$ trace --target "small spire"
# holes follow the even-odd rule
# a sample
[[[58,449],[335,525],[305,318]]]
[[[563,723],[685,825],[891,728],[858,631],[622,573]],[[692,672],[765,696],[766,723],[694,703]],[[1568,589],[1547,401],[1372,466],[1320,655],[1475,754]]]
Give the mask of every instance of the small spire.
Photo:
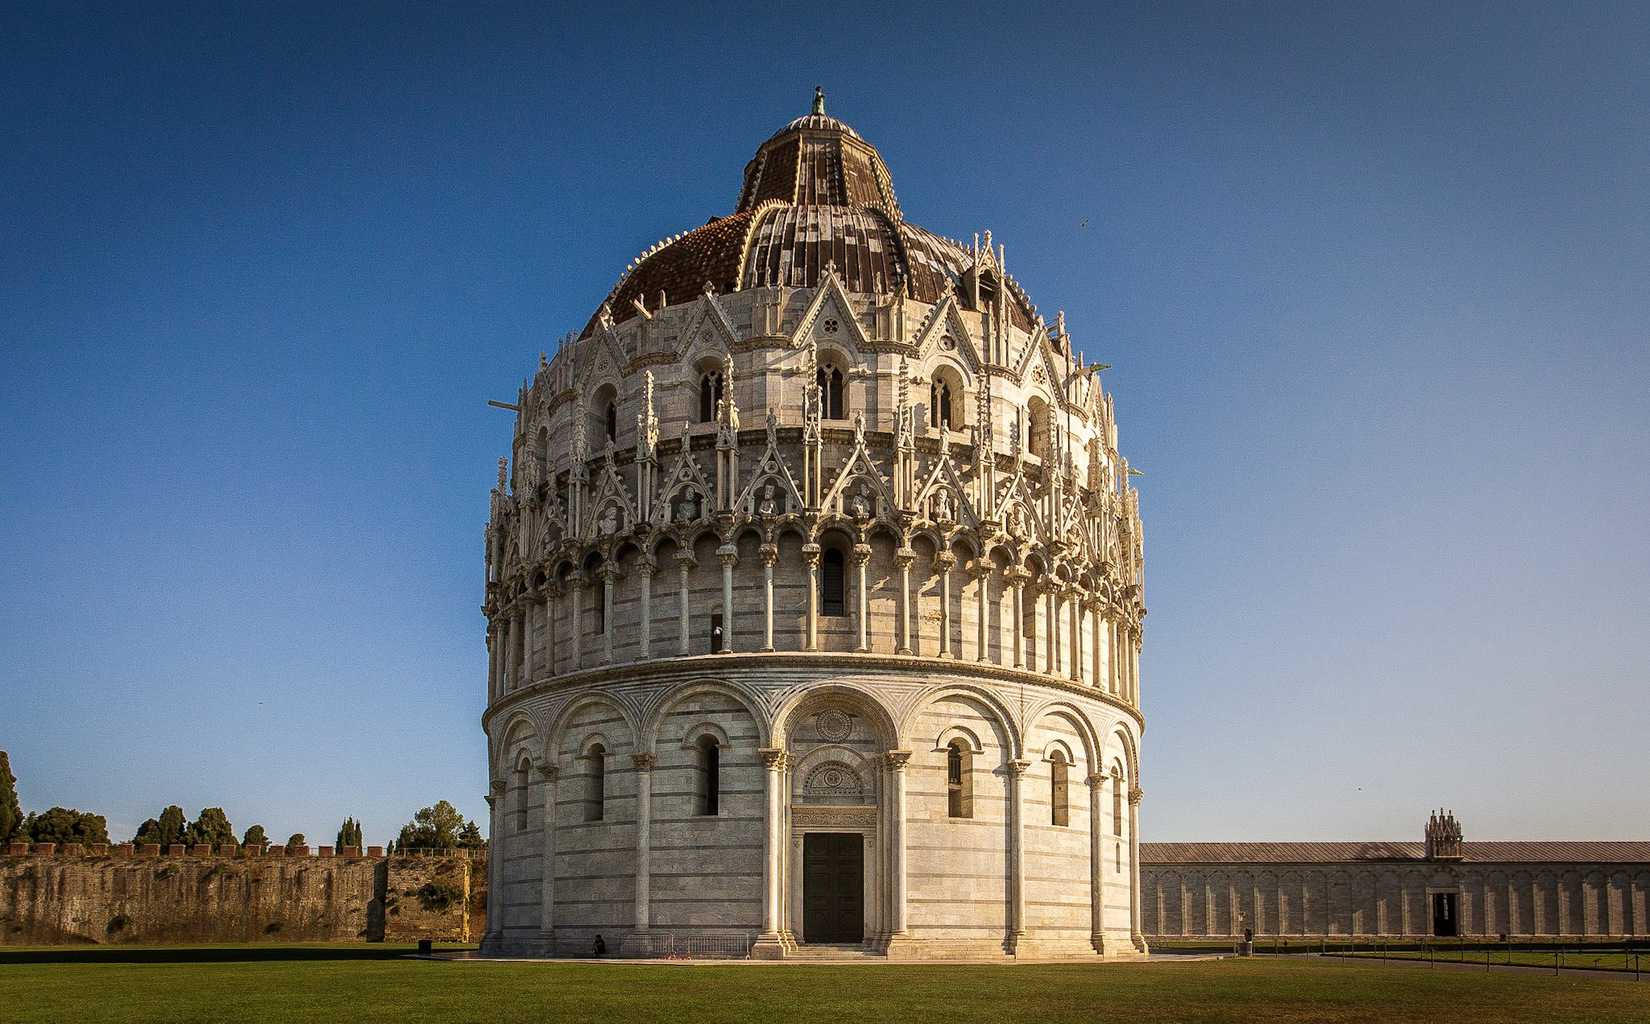
[[[811,113],[815,115],[825,115],[825,94],[822,86],[816,86]]]

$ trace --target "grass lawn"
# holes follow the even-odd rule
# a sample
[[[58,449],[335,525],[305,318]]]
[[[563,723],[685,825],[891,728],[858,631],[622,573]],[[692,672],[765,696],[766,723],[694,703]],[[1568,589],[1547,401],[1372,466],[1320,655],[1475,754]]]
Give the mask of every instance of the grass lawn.
[[[1650,985],[1598,976],[1471,972],[1335,959],[1323,962],[1280,958],[1108,965],[714,965],[668,966],[434,962],[397,959],[403,949],[374,945],[315,946],[111,947],[0,951],[0,1018],[9,1024],[123,1022],[258,1022],[334,1021],[448,1024],[538,1021],[666,1022],[695,1021],[829,1022],[839,1024],[873,1014],[889,1021],[924,1020],[1010,1024],[1021,1021],[1137,1020],[1155,1022],[1435,1022],[1441,1020],[1602,1024],[1650,1020]]]
[[[1634,972],[1636,964],[1650,979],[1650,952],[1610,950],[1569,949],[1561,952],[1560,964],[1564,969],[1581,968]],[[1498,965],[1516,965],[1552,968],[1555,962],[1554,951],[1487,950],[1438,950],[1432,955],[1439,963],[1462,963],[1484,965],[1487,951],[1491,963]],[[1429,953],[1422,951],[1358,952],[1338,955],[1362,958],[1383,958],[1427,961]]]

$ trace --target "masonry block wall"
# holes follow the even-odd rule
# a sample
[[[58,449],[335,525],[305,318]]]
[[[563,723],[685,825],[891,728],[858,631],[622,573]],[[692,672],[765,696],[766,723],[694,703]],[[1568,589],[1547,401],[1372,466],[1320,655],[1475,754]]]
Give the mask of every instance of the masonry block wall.
[[[190,853],[179,846],[165,852],[117,847],[18,850],[0,855],[0,944],[160,942],[280,942],[326,940],[409,941],[421,938],[466,942],[472,934],[471,913],[485,914],[484,866],[463,856],[433,857],[333,856],[331,848],[321,848],[326,855],[245,856],[239,851]]]
[[[1456,893],[1459,934],[1473,936],[1610,938],[1650,936],[1650,863],[1509,863],[1257,866],[1237,864],[1192,867],[1146,863],[1142,865],[1143,913],[1148,931],[1155,939],[1197,937],[1238,937],[1247,926],[1260,936],[1341,937],[1421,937],[1433,935],[1432,895]]]

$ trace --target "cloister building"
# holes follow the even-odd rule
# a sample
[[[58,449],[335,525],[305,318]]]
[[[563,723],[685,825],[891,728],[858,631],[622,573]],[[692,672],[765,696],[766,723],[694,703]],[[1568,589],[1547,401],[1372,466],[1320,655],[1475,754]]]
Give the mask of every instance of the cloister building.
[[[511,456],[501,461],[485,533],[492,884],[485,951],[584,956],[599,934],[610,951],[790,957],[822,949],[866,957],[1142,956],[1138,866],[1143,548],[1137,495],[1119,445],[1113,402],[1061,317],[1042,317],[987,231],[964,243],[907,222],[879,152],[824,109],[822,97],[759,146],[745,169],[734,212],[646,249],[624,272],[589,321],[518,389]]]

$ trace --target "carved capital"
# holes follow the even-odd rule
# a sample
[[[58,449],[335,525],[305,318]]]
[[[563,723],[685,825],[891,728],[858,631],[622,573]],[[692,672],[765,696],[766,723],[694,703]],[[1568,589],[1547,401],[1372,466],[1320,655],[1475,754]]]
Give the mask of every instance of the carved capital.
[[[863,564],[869,559],[872,550],[869,544],[855,544],[852,549],[852,555],[855,562]]]
[[[500,796],[505,793],[507,786],[506,780],[502,778],[495,778],[490,781],[490,793],[495,796]]]
[[[1128,793],[1128,801],[1131,806],[1136,806],[1140,804],[1143,798],[1143,790],[1137,786],[1130,789]]]
[[[764,767],[769,771],[777,772],[785,769],[788,765],[789,758],[787,752],[782,748],[761,748],[758,752]]]
[[[631,754],[632,765],[636,771],[649,772],[657,765],[657,757],[653,752]]]
[[[885,757],[888,767],[895,772],[903,771],[912,756],[912,752],[908,750],[891,750],[886,752]]]
[[[805,562],[810,569],[817,569],[820,564],[822,548],[816,543],[810,543],[802,545],[801,552]]]
[[[956,559],[955,555],[948,551],[942,551],[935,555],[933,561],[936,567],[943,570],[949,570],[955,565]]]
[[[737,565],[738,561],[738,556],[737,549],[730,546],[723,546],[717,550],[718,561],[723,567],[728,568]]]
[[[1108,778],[1104,773],[1094,773],[1089,775],[1085,778],[1085,782],[1091,787],[1098,788],[1103,787]]]
[[[542,759],[534,763],[534,768],[543,780],[550,783],[556,782],[559,774],[559,767],[554,761],[547,759]]]
[[[1010,760],[1004,765],[1011,776],[1022,776],[1031,768],[1031,762],[1027,760]]]
[[[759,554],[762,564],[766,567],[772,567],[777,564],[779,554],[777,545],[769,544],[762,544],[759,549]]]
[[[678,567],[681,572],[686,573],[697,567],[697,560],[691,551],[681,551],[675,556],[678,564]]]

